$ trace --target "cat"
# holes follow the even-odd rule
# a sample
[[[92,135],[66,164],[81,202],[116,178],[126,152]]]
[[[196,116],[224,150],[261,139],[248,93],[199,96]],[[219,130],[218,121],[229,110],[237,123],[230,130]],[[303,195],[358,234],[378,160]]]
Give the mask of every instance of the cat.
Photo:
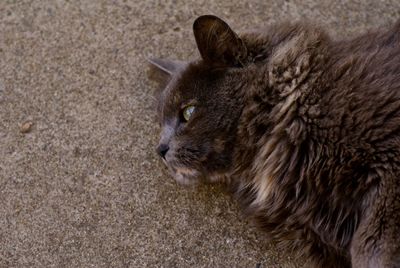
[[[334,40],[322,29],[308,23],[282,23],[237,35],[223,19],[210,15],[204,15],[195,20],[192,29],[201,58],[189,62],[155,59],[149,61],[168,79],[158,97],[158,112],[162,130],[157,151],[177,181],[183,184],[196,184],[202,182],[224,182],[234,193],[245,212],[274,241],[285,248],[295,250],[308,261],[307,267],[400,267],[400,21],[388,28],[370,32],[348,40]]]

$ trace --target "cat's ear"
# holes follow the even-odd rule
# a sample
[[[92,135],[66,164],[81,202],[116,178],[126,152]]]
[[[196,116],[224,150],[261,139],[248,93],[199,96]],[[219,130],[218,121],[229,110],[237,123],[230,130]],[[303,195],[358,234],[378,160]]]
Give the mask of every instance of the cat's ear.
[[[193,25],[194,34],[199,51],[204,61],[211,64],[218,66],[240,67],[243,66],[247,55],[247,50],[245,44],[229,26],[229,25],[219,18],[212,15],[203,15],[196,19]]]
[[[159,86],[159,89],[155,92],[162,92],[165,87],[171,79],[173,75],[181,70],[186,67],[187,63],[185,63],[187,62],[166,60],[154,58],[149,58],[146,60],[150,63],[150,67],[148,70],[147,74],[149,78],[149,79],[157,82]]]
[[[159,70],[165,73],[165,74],[172,75],[178,71],[179,70],[183,69],[186,65],[188,63],[181,61],[177,61],[167,60],[155,58],[148,58],[147,61]]]

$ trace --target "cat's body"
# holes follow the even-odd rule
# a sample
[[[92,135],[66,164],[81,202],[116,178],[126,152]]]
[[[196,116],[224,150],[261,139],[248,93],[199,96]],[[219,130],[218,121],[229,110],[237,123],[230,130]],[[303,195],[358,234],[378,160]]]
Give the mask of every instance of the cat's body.
[[[194,32],[202,59],[188,64],[159,61],[153,62],[172,75],[171,80],[161,95],[159,108],[163,129],[159,150],[175,177],[180,182],[189,183],[204,179],[213,181],[224,180],[233,190],[246,211],[273,240],[278,241],[285,247],[294,248],[317,267],[400,267],[400,23],[385,31],[375,32],[344,41],[333,41],[321,30],[305,24],[285,24],[237,36],[224,22],[214,16],[202,16],[194,23]],[[182,108],[196,107],[189,119],[182,117]]]

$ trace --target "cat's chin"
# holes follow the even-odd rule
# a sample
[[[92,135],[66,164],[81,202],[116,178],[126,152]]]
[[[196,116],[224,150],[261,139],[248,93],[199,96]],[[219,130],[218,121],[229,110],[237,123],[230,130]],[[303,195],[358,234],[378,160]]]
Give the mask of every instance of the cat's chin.
[[[196,178],[192,177],[189,177],[179,173],[175,174],[174,173],[174,178],[177,183],[183,186],[195,186],[199,184],[200,180]]]
[[[211,173],[206,176],[203,172],[193,168],[181,166],[178,167],[174,165],[170,164],[164,158],[163,161],[167,168],[168,168],[171,175],[175,180],[178,184],[185,186],[194,186],[198,185],[202,183],[219,183],[221,182],[226,183],[230,182],[225,173],[217,174],[219,173],[211,174]]]
[[[202,173],[194,169],[185,167],[175,167],[169,166],[164,160],[164,162],[167,166],[172,176],[175,180],[175,181],[181,185],[186,186],[193,186],[197,185],[201,182],[203,177]]]
[[[217,174],[206,176],[202,173],[194,169],[185,168],[181,168],[179,169],[174,169],[174,171],[173,172],[170,168],[171,173],[174,178],[180,185],[187,186],[195,186],[200,184],[201,183],[212,183],[210,184],[217,183],[225,183],[227,184],[231,181],[228,177],[223,174]]]

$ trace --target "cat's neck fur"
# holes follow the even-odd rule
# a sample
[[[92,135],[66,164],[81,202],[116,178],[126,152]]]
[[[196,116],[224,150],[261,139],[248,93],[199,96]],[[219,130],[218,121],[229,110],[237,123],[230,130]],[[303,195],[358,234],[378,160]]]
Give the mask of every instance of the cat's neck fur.
[[[243,37],[253,58],[257,61],[248,67],[248,71],[243,76],[248,81],[243,88],[245,101],[238,128],[238,141],[242,141],[236,154],[236,163],[240,163],[233,172],[233,176],[240,177],[241,188],[246,189],[250,188],[253,193],[251,205],[256,206],[261,205],[269,194],[271,189],[270,185],[275,179],[281,182],[288,176],[295,176],[295,172],[301,172],[295,167],[301,164],[296,156],[300,153],[302,143],[308,134],[305,120],[303,115],[313,111],[315,103],[321,93],[317,84],[322,82],[324,69],[328,54],[327,37],[321,32],[310,28],[306,25],[288,25],[278,29],[276,34],[268,35],[268,41],[264,36],[253,33]],[[262,47],[262,43],[268,44],[272,47]],[[329,85],[325,83],[325,91]],[[257,59],[262,59],[258,63]]]

